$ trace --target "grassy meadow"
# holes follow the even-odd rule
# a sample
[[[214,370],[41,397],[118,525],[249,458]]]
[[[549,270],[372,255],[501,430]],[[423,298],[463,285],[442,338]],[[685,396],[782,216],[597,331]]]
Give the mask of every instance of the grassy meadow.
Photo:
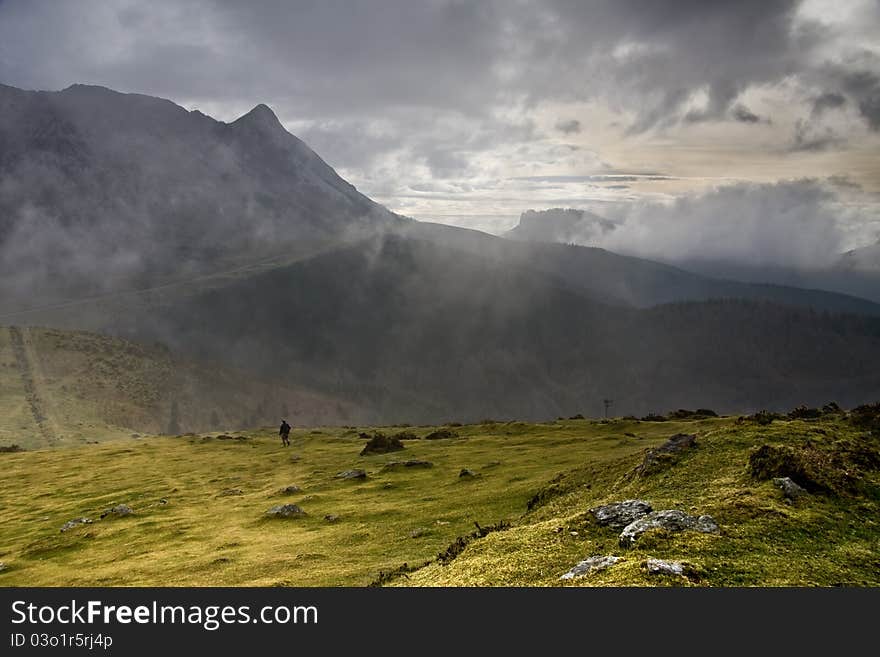
[[[404,450],[361,457],[363,427],[294,429],[291,448],[283,448],[274,428],[238,432],[220,440],[215,434],[129,438],[94,444],[0,455],[0,586],[363,586],[374,584],[412,586],[654,586],[791,586],[880,586],[880,481],[876,440],[841,413],[814,419],[778,420],[766,425],[730,418],[654,422],[633,420],[560,420],[546,423],[494,422],[452,427],[459,437],[424,440],[436,427],[383,427],[382,433],[413,432],[419,439],[403,440]],[[647,499],[656,510],[673,508],[714,517],[720,533],[649,531],[629,549],[618,547],[616,530],[598,526],[588,510],[597,505],[631,498]],[[771,480],[754,476],[749,457],[761,445],[773,445],[799,463],[812,491],[789,504]],[[665,461],[650,473],[637,473],[646,451],[679,432],[697,435],[697,446]],[[625,559],[607,570],[562,583],[560,575],[589,555],[616,555]],[[688,576],[649,575],[642,563],[652,557],[686,562]],[[273,505],[297,503],[308,515],[295,518],[269,518],[266,513]],[[127,504],[135,512],[127,517],[99,516],[115,504]],[[367,479],[345,480],[335,475],[348,469],[365,469]],[[94,520],[61,533],[63,524],[81,516]],[[385,466],[409,460],[429,461],[433,467]],[[467,468],[476,475],[459,476]]]

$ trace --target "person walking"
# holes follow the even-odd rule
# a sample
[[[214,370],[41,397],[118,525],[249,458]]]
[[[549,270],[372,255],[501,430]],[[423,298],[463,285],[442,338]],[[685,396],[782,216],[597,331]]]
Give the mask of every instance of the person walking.
[[[282,419],[282,423],[279,430],[279,434],[281,437],[283,446],[287,447],[290,445],[289,434],[292,427],[287,423],[286,419]]]

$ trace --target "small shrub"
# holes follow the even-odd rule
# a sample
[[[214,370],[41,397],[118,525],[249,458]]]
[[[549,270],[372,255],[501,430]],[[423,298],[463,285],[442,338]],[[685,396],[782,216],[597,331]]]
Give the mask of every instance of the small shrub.
[[[359,455],[364,456],[374,454],[382,454],[402,450],[404,447],[400,440],[395,436],[389,437],[379,432],[377,432],[367,443],[363,448]]]
[[[430,433],[425,436],[425,440],[431,440],[444,439],[455,438],[460,437],[458,433],[450,429],[443,428]]]
[[[822,413],[818,408],[811,408],[804,405],[800,405],[789,412],[788,417],[791,419],[816,419],[821,417]]]

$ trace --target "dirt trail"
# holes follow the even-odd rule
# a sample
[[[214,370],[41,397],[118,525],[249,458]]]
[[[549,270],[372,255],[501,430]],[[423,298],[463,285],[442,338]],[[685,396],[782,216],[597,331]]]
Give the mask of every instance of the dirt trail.
[[[32,413],[34,421],[45,441],[50,445],[56,445],[58,441],[50,427],[43,403],[40,398],[34,372],[34,367],[29,356],[22,331],[19,327],[9,327],[10,342],[22,380],[24,391]]]

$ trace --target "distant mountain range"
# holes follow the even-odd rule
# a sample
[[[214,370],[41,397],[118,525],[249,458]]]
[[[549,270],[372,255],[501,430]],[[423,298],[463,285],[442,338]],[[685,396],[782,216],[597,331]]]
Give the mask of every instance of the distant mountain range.
[[[758,266],[729,261],[693,258],[682,260],[669,260],[665,264],[709,278],[764,285],[764,291],[754,290],[744,293],[746,297],[768,295],[799,304],[803,301],[821,308],[831,297],[824,297],[824,302],[805,296],[799,291],[793,299],[786,288],[799,288],[836,293],[880,303],[880,243],[848,251],[841,255],[833,266],[820,269],[799,269],[781,266]],[[537,243],[582,244],[586,241],[600,241],[601,236],[615,228],[613,223],[589,211],[567,208],[552,208],[541,211],[529,210],[522,213],[518,225],[503,235],[509,239]],[[844,307],[834,304],[838,310]]]
[[[297,138],[286,132],[269,109],[261,105],[229,125],[158,99],[75,85],[56,93],[0,88],[0,245],[3,272],[0,323],[88,329],[170,346],[178,354],[299,386],[364,409],[379,419],[415,422],[508,417],[541,418],[578,413],[601,414],[603,397],[614,398],[618,414],[701,406],[732,412],[837,401],[844,405],[880,398],[880,306],[864,299],[823,291],[729,281],[594,248],[513,240],[399,217],[357,192]]]

